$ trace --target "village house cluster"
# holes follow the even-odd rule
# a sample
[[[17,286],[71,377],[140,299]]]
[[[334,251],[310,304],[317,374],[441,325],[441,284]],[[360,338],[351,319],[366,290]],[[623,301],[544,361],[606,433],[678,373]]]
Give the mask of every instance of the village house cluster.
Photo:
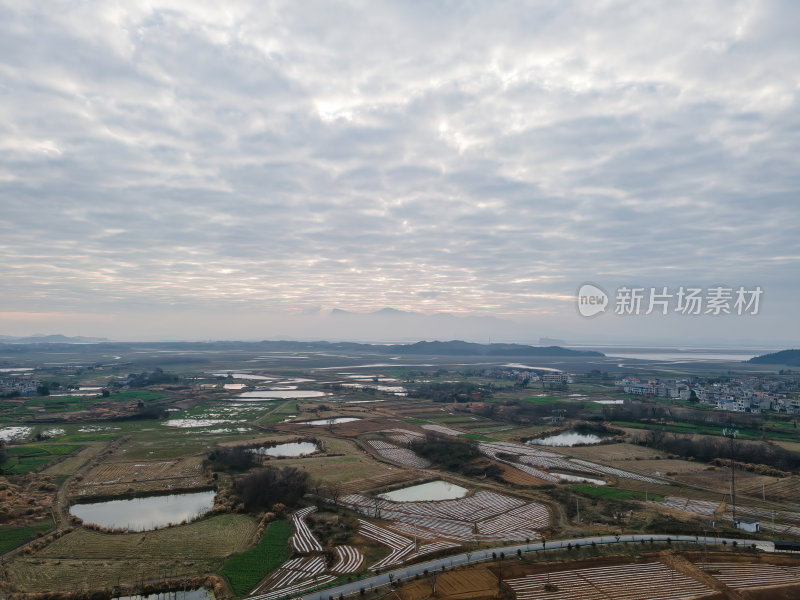
[[[660,379],[656,378],[645,380],[629,377],[615,381],[615,386],[628,394],[650,397],[657,397],[696,402],[712,406],[719,410],[750,413],[773,412],[788,414],[800,414],[800,398],[797,393],[800,387],[796,378],[777,378],[761,376],[753,376],[741,378],[731,378],[723,381],[704,379]]]

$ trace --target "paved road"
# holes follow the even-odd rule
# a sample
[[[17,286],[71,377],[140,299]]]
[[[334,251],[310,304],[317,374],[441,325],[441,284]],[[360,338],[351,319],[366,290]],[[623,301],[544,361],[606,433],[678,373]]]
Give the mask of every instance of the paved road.
[[[332,596],[335,600],[341,594],[346,595],[358,592],[362,587],[368,590],[390,583],[390,574],[394,581],[412,578],[418,574],[423,574],[426,569],[430,572],[440,570],[443,566],[448,568],[461,565],[480,562],[492,558],[493,551],[499,556],[502,551],[510,559],[520,550],[524,553],[563,548],[570,544],[591,545],[592,541],[598,544],[611,544],[631,541],[652,540],[664,543],[668,538],[675,542],[689,542],[702,544],[731,544],[735,541],[739,544],[756,545],[764,551],[774,551],[774,544],[770,541],[694,536],[663,534],[665,535],[638,535],[606,536],[547,541],[543,549],[542,542],[501,547],[467,553],[412,565],[342,585],[303,595],[301,600],[327,600]]]

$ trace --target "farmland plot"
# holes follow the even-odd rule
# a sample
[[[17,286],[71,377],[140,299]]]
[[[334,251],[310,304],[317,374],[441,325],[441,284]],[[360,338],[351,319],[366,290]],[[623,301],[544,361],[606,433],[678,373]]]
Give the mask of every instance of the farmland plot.
[[[761,563],[756,564],[740,563],[702,563],[696,565],[730,587],[736,589],[745,589],[796,584],[800,583],[800,566],[786,566]]]
[[[460,436],[464,433],[462,432],[445,426],[433,424],[423,424],[421,428],[450,436]]]
[[[563,455],[550,451],[540,450],[530,446],[508,442],[488,442],[479,444],[480,451],[491,458],[504,463],[540,479],[554,483],[559,482],[559,478],[547,472],[551,469],[561,469],[570,471],[594,473],[656,484],[660,482],[647,476],[591,462],[581,459],[568,459]],[[517,458],[515,462],[499,455],[512,455]]]
[[[140,491],[157,491],[175,489],[182,489],[205,486],[209,484],[203,472],[202,458],[198,456],[168,460],[146,461],[105,462],[91,469],[80,482],[75,482],[70,490],[70,495],[85,497],[103,495],[114,495],[125,492],[132,487]]]
[[[672,508],[699,515],[712,516],[719,509],[720,503],[712,501],[696,500],[679,497],[669,496],[660,502],[652,502],[652,503]]]
[[[423,438],[422,434],[406,429],[396,428],[394,429],[389,429],[382,431],[391,439],[402,444],[410,444]]]
[[[430,462],[419,456],[411,450],[406,448],[401,448],[389,443],[377,440],[370,440],[368,443],[375,449],[377,453],[385,458],[406,466],[414,468],[426,468],[430,466]]]
[[[660,563],[647,563],[607,566],[529,575],[525,577],[506,580],[516,595],[517,600],[570,600],[578,598],[582,600],[606,600],[611,597],[617,600],[648,600],[655,598],[662,600],[687,600],[700,595],[709,594],[713,591],[691,578]],[[548,583],[553,586],[549,592],[545,587]]]

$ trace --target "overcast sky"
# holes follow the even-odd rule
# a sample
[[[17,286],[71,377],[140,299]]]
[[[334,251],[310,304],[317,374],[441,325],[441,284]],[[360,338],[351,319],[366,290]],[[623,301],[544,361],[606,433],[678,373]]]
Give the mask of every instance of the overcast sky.
[[[570,339],[793,342],[800,336],[797,298],[800,291],[800,105],[800,3],[791,1],[392,2],[18,1],[0,2],[0,334],[61,333],[130,338],[170,338],[369,337],[369,331],[325,331],[321,315],[334,308],[363,312],[389,307],[410,311],[500,318],[520,324],[519,340],[547,335]],[[613,292],[618,286],[762,286],[759,316],[578,317],[574,295],[586,280]]]

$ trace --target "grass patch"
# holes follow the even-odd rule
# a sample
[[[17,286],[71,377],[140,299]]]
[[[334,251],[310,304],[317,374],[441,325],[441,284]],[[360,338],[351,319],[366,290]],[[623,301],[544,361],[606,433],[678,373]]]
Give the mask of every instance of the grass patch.
[[[723,436],[723,428],[718,426],[703,426],[686,423],[645,423],[625,421],[612,421],[611,423],[618,426],[642,429],[658,429],[672,432],[697,434],[719,436]],[[758,441],[764,438],[770,439],[795,440],[800,439],[800,431],[775,431],[767,430],[763,432],[761,430],[744,428],[737,428],[739,432],[739,439]]]
[[[288,559],[291,553],[288,543],[289,538],[293,532],[289,521],[273,521],[258,544],[242,553],[230,557],[224,564],[219,573],[227,579],[236,596],[243,596],[250,592],[261,580]]]
[[[483,435],[475,433],[466,433],[459,436],[469,439],[479,441],[494,441],[494,439],[490,437]]]
[[[408,423],[423,424],[428,422],[423,420],[412,418],[406,418],[402,420]]]
[[[136,390],[130,390],[113,394],[104,400],[127,400],[136,399],[144,401],[154,401],[163,399],[164,395],[159,392]]]
[[[580,484],[573,487],[577,491],[589,495],[597,497],[621,500],[643,500],[662,501],[665,496],[651,493],[647,494],[642,491],[623,489],[605,486],[597,486]]]
[[[0,555],[24,544],[37,537],[38,533],[48,531],[52,526],[52,522],[48,519],[47,521],[34,525],[23,527],[4,529],[0,529]]]

